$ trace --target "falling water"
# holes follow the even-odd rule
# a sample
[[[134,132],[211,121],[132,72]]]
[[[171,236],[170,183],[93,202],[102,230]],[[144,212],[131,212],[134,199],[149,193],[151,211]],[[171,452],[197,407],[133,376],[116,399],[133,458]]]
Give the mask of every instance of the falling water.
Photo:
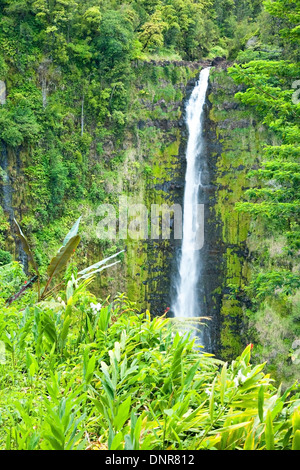
[[[3,207],[4,211],[8,214],[9,222],[12,224],[14,216],[14,213],[12,205],[12,188],[10,180],[8,165],[8,158],[6,144],[1,141],[1,153],[0,158],[2,178]]]
[[[1,185],[2,187],[2,199],[0,194],[0,198],[2,206],[4,211],[7,215],[11,228],[13,228],[15,215],[13,205],[13,188],[9,171],[9,162],[6,143],[0,140],[0,179],[2,176],[2,184],[0,184],[0,191],[1,193]],[[26,272],[28,265],[28,261],[27,256],[21,244],[17,238],[16,240],[16,244],[18,248],[19,255],[18,257]]]
[[[201,71],[199,79],[188,102],[186,110],[186,120],[189,133],[186,154],[186,159],[187,165],[186,169],[183,214],[183,236],[178,271],[178,277],[174,302],[172,306],[172,310],[175,317],[180,319],[197,317],[201,316],[200,305],[198,299],[198,287],[201,270],[200,263],[200,256],[199,233],[204,230],[203,217],[203,207],[199,203],[199,190],[201,186],[201,175],[200,164],[203,147],[203,140],[202,133],[203,129],[202,116],[208,84],[209,72],[209,68],[206,68]]]

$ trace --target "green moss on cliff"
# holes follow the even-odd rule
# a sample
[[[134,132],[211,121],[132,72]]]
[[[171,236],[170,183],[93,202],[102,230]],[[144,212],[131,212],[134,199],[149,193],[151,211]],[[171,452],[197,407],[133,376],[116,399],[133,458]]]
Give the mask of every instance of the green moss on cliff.
[[[266,138],[265,132],[261,129],[257,128],[249,111],[244,109],[238,105],[234,98],[235,86],[232,80],[225,71],[213,70],[211,74],[211,91],[209,98],[211,105],[209,116],[211,127],[221,148],[217,156],[215,184],[217,188],[214,210],[216,217],[222,228],[222,242],[225,248],[223,258],[223,270],[224,274],[223,291],[220,314],[221,323],[220,328],[220,348],[222,356],[226,359],[231,358],[240,351],[246,340],[243,329],[244,315],[244,307],[242,302],[226,294],[231,284],[239,289],[249,282],[251,274],[246,256],[246,242],[248,238],[250,223],[250,216],[236,212],[235,204],[242,200],[244,191],[249,185],[247,174],[260,157],[260,152]]]
[[[101,127],[96,123],[95,114],[88,97],[84,111],[84,132],[80,137],[77,118],[72,119],[72,115],[80,116],[82,101],[71,94],[63,74],[55,74],[56,89],[49,91],[47,107],[41,112],[55,119],[54,103],[59,104],[61,116],[53,125],[52,134],[43,136],[43,146],[51,136],[53,145],[45,154],[36,144],[15,149],[8,146],[9,174],[13,189],[12,205],[16,218],[21,221],[24,231],[31,241],[41,272],[45,271],[49,258],[55,253],[69,228],[78,216],[82,215],[81,225],[82,243],[78,249],[77,259],[80,267],[95,262],[112,251],[127,248],[125,262],[97,279],[93,287],[104,297],[109,293],[114,294],[119,291],[126,291],[130,299],[139,303],[141,309],[149,307],[148,296],[156,293],[165,268],[170,263],[166,259],[168,240],[152,247],[145,241],[124,240],[100,241],[97,235],[97,225],[100,219],[96,209],[102,204],[112,204],[118,218],[120,196],[130,196],[128,203],[143,203],[150,210],[151,204],[172,203],[172,198],[167,189],[169,183],[180,176],[180,166],[179,151],[182,137],[177,123],[181,115],[186,85],[199,71],[195,67],[141,63],[132,69],[127,112],[127,121],[121,133],[111,131],[111,123]],[[64,134],[59,142],[56,133],[63,120]],[[13,237],[10,242],[6,231],[6,248],[12,250],[15,244]],[[114,97],[120,92],[117,84],[113,87]],[[45,74],[50,77],[51,70],[45,66]],[[2,225],[5,231],[9,226]],[[79,144],[74,143],[78,137]],[[16,191],[16,186],[22,190]]]

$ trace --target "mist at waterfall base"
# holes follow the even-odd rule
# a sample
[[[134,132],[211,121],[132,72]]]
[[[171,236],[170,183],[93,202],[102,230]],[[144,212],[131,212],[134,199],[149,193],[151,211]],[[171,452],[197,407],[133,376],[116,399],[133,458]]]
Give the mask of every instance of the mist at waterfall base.
[[[175,318],[186,324],[191,323],[191,335],[196,337],[196,344],[202,345],[206,350],[205,336],[201,330],[206,327],[204,325],[200,331],[195,330],[194,326],[197,318],[202,316],[199,298],[199,286],[201,286],[201,274],[202,270],[199,244],[197,238],[198,231],[204,229],[198,224],[204,223],[204,219],[199,218],[198,214],[199,198],[199,191],[202,185],[201,178],[201,159],[204,150],[203,139],[203,113],[208,85],[209,75],[210,68],[205,68],[200,73],[199,79],[193,90],[186,107],[186,121],[188,132],[188,139],[186,151],[186,165],[185,184],[183,206],[183,228],[181,249],[178,261],[175,285],[175,293],[173,302],[171,306],[171,311]],[[187,331],[185,326],[182,330]]]

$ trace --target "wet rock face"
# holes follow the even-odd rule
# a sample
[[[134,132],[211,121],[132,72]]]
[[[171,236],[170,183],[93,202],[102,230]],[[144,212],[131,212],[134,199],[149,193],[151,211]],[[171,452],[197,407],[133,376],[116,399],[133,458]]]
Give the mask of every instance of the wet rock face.
[[[214,207],[216,200],[216,188],[213,183],[215,179],[217,158],[221,151],[221,145],[216,137],[214,125],[209,119],[209,113],[211,106],[207,98],[204,120],[204,150],[200,168],[202,188],[199,194],[199,204],[204,204],[204,245],[201,250],[199,267],[201,274],[198,289],[198,296],[201,307],[202,316],[211,318],[205,322],[207,326],[203,329],[208,352],[214,352],[218,349],[219,333],[219,315],[221,295],[216,293],[222,283],[222,260],[224,252],[224,247],[221,240],[221,229],[214,212]],[[174,240],[174,234],[171,230],[171,238],[167,241],[157,241],[149,240],[147,245],[148,259],[147,301],[150,305],[152,315],[160,315],[164,313],[165,309],[171,305],[171,298],[175,296],[178,264],[181,246],[181,240]],[[154,189],[163,191],[167,204],[173,203],[183,205],[183,201],[185,182],[187,131],[185,121],[185,105],[195,85],[198,76],[187,85],[185,100],[182,104],[182,118],[176,125],[180,132],[180,144],[178,154],[175,158],[175,168],[168,173],[169,179],[160,185],[155,185]]]
[[[213,347],[213,353],[223,360],[228,361],[239,355],[247,343],[247,318],[244,311],[249,308],[245,294],[238,296],[232,296],[232,285],[243,293],[251,278],[251,270],[248,246],[247,248],[250,226],[250,215],[236,210],[236,204],[245,200],[245,190],[250,187],[249,172],[255,168],[260,160],[263,146],[270,138],[262,127],[257,125],[251,111],[247,111],[235,100],[235,95],[239,89],[225,70],[220,69],[211,71],[211,85],[208,93],[209,109],[206,127],[210,160],[213,164],[211,176],[215,190],[210,195],[211,214],[208,223],[212,237],[215,237],[215,242],[207,253],[206,263],[208,280],[207,284],[214,283],[215,291],[212,296],[213,304],[211,310],[215,312],[214,325],[211,330],[214,336]],[[215,226],[218,234],[212,234]],[[218,263],[218,268],[213,264]]]
[[[206,346],[206,351],[214,354],[218,351],[220,322],[219,314],[221,302],[221,295],[217,293],[220,289],[222,283],[224,246],[222,240],[222,236],[221,227],[215,209],[217,190],[215,184],[217,168],[217,162],[218,156],[221,151],[221,145],[216,136],[214,125],[209,118],[209,113],[211,108],[211,104],[207,98],[204,120],[204,151],[201,163],[201,177],[202,186],[199,196],[199,202],[204,204],[205,209],[204,214],[204,245],[200,254],[201,275],[198,290],[199,303],[201,307],[202,316],[210,318],[204,321],[206,326],[203,329],[203,339]]]
[[[190,69],[199,70],[202,68],[212,65],[212,61],[210,60],[191,61],[177,60],[167,61],[169,60],[151,60],[146,64],[150,64],[153,66],[163,66],[174,65],[177,67],[189,67]],[[217,62],[215,65],[220,62],[225,60],[225,58],[216,58]],[[220,61],[217,60],[220,59]]]
[[[148,277],[146,282],[147,286],[146,300],[149,304],[151,313],[156,316],[162,315],[171,304],[171,299],[174,295],[175,289],[177,261],[180,254],[181,239],[174,239],[174,225],[171,214],[170,235],[170,239],[166,240],[147,240]],[[177,139],[177,146],[176,150],[173,154],[169,154],[166,159],[162,158],[161,165],[163,176],[160,181],[148,185],[148,192],[161,193],[162,203],[172,206],[174,204],[183,205],[184,188],[185,184],[186,158],[185,154],[187,141],[187,131],[185,121],[185,107],[197,79],[198,79],[198,74],[194,79],[190,80],[185,91],[185,98],[180,105],[182,114],[179,120],[172,122],[172,128],[165,127],[164,123],[157,123],[163,131],[172,129],[171,135],[173,135],[174,145]]]
[[[201,274],[198,289],[198,296],[202,316],[211,318],[205,321],[204,336],[206,350],[225,360],[241,351],[242,332],[243,328],[242,317],[242,306],[236,301],[230,300],[228,286],[233,282],[243,282],[247,272],[246,262],[247,254],[245,241],[248,233],[248,221],[234,211],[235,204],[241,196],[241,192],[247,183],[246,175],[255,160],[255,156],[259,151],[259,143],[256,139],[255,123],[251,116],[247,120],[234,98],[237,89],[222,68],[218,68],[217,77],[212,73],[207,96],[203,136],[204,140],[204,151],[200,169],[202,186],[199,196],[199,203],[204,204],[205,210],[204,245],[201,250],[199,268]],[[168,243],[148,241],[148,263],[147,297],[153,315],[161,315],[171,303],[170,299],[174,297],[178,259],[180,255],[181,240],[173,240],[172,236]],[[190,82],[186,90],[186,97],[183,103],[182,125],[177,124],[180,135],[180,145],[176,161],[176,170],[168,172],[161,184],[156,186],[156,190],[163,191],[165,199],[182,205],[184,192],[186,163],[185,156],[187,133],[185,122],[185,104],[195,84],[195,80]]]
[[[152,315],[160,315],[164,313],[167,307],[171,306],[171,298],[174,286],[171,281],[176,268],[176,261],[181,244],[181,240],[174,239],[174,223],[173,216],[171,213],[170,226],[170,239],[164,240],[147,240],[148,265],[147,294],[146,300],[150,305]],[[172,165],[167,169],[168,179],[160,183],[156,182],[152,187],[153,191],[161,193],[164,200],[163,204],[170,206],[174,204],[178,204],[182,206],[184,191],[185,165],[185,148],[186,144],[185,139],[182,135],[179,147],[178,154],[172,156]]]
[[[215,57],[212,61],[211,65],[214,66],[218,66],[226,62],[226,58],[224,57]]]
[[[225,119],[222,123],[219,124],[219,128],[222,129],[226,129],[231,130],[239,128],[239,129],[244,128],[246,128],[252,125],[254,123],[249,119],[241,119],[238,121],[233,121],[229,119]],[[234,109],[238,109],[236,108],[231,108]],[[225,109],[228,110],[228,109],[229,108]]]

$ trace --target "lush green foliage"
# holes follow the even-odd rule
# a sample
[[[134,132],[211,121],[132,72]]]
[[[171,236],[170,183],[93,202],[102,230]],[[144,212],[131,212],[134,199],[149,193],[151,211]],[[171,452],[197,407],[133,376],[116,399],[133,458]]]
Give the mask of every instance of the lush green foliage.
[[[299,267],[296,262],[300,246],[300,200],[299,183],[300,129],[299,125],[300,111],[297,89],[300,74],[299,51],[299,25],[300,15],[299,2],[280,0],[264,2],[266,10],[281,24],[280,35],[276,38],[277,46],[281,52],[281,60],[274,60],[271,54],[263,60],[258,56],[248,62],[244,55],[240,64],[234,65],[229,72],[236,82],[245,86],[235,97],[246,106],[255,106],[256,115],[262,124],[270,129],[272,136],[272,144],[266,145],[262,156],[259,168],[250,172],[251,189],[244,191],[248,201],[237,203],[237,210],[251,214],[254,229],[260,238],[263,231],[265,237],[281,238],[279,255],[272,254],[272,245],[269,248],[267,257],[263,247],[257,246],[253,259],[253,275],[249,286],[244,287],[244,293],[252,304],[254,327],[259,337],[263,322],[263,312],[267,312],[270,322],[270,313],[273,309],[273,319],[282,317],[282,328],[278,327],[282,337],[280,348],[283,350],[284,342],[296,340],[299,333],[297,325],[297,313],[292,305],[296,300],[300,285]],[[274,44],[274,36],[267,36],[261,33],[253,48],[257,53],[262,47],[259,39],[268,40]],[[270,344],[261,336],[262,356],[268,358]],[[280,309],[280,314],[273,305],[276,298]],[[290,323],[287,329],[286,315],[290,317]],[[280,368],[279,360],[276,367]]]
[[[121,295],[110,304],[106,301],[99,303],[87,289],[87,282],[72,277],[61,295],[36,304],[31,293],[9,307],[3,307],[0,324],[0,339],[6,347],[1,349],[0,378],[1,421],[0,442],[1,449],[48,449],[52,450],[83,449],[189,449],[248,450],[299,449],[300,417],[300,390],[296,384],[283,392],[273,387],[270,377],[263,373],[264,364],[251,366],[251,345],[232,363],[224,364],[201,351],[190,338],[177,332],[173,321],[163,318],[151,319],[149,313],[139,315],[134,305]],[[17,273],[20,268],[17,263],[0,269],[2,290],[1,298],[5,299],[10,283],[3,279],[12,277],[16,284],[21,281]]]
[[[288,361],[296,362],[290,344],[300,335],[297,296],[299,276],[292,262],[299,250],[299,105],[292,100],[296,92],[293,83],[299,79],[299,6],[296,0],[266,1],[261,12],[261,0],[176,0],[162,1],[66,0],[62,2],[39,0],[0,0],[0,79],[6,82],[7,100],[0,108],[0,147],[22,168],[21,189],[18,209],[27,238],[17,230],[31,267],[44,286],[39,295],[24,284],[27,279],[19,263],[13,262],[7,246],[10,232],[8,220],[0,208],[0,340],[5,345],[6,357],[1,363],[1,423],[0,440],[2,448],[35,449],[123,448],[130,449],[299,449],[299,393],[295,384],[283,392],[273,387],[270,378],[262,373],[263,365],[250,366],[250,347],[231,364],[225,365],[197,351],[185,337],[175,334],[172,322],[139,315],[132,304],[122,295],[111,304],[101,301],[102,306],[87,289],[91,275],[103,269],[101,262],[80,271],[71,263],[65,276],[68,282],[67,289],[58,296],[51,281],[62,272],[78,243],[76,227],[58,252],[56,240],[63,239],[65,227],[80,214],[83,205],[89,215],[92,207],[104,202],[115,202],[117,195],[116,181],[125,158],[128,142],[138,148],[139,161],[128,161],[126,184],[117,190],[130,192],[138,179],[152,176],[151,158],[165,150],[159,129],[142,125],[146,121],[179,119],[181,110],[175,104],[183,99],[182,89],[176,88],[181,72],[177,66],[148,67],[148,61],[174,58],[192,60],[221,55],[239,62],[229,73],[242,88],[237,97],[247,110],[253,106],[261,123],[275,134],[273,140],[265,149],[261,165],[250,173],[253,183],[237,209],[251,213],[265,240],[267,233],[283,235],[282,254],[266,262],[260,251],[253,255],[253,276],[249,286],[232,287],[232,297],[247,299],[249,323],[256,332],[256,355],[272,361],[275,352],[277,359],[274,375],[287,377],[279,368]],[[19,168],[8,169],[17,177]],[[111,255],[120,248],[109,246]],[[183,83],[190,78],[187,71]]]
[[[241,65],[235,65],[230,72],[232,76],[238,83],[244,83],[248,89],[235,95],[245,104],[255,106],[264,124],[270,127],[277,135],[280,140],[280,145],[266,146],[263,157],[262,168],[251,172],[249,177],[255,177],[258,182],[266,183],[261,187],[257,186],[245,192],[255,202],[241,203],[237,206],[240,210],[250,212],[255,217],[260,216],[267,219],[268,231],[273,229],[286,232],[287,242],[286,249],[289,254],[293,255],[298,252],[300,245],[299,213],[300,209],[299,178],[299,157],[300,153],[299,140],[300,130],[299,125],[300,107],[298,102],[293,100],[292,96],[295,92],[291,85],[300,75],[300,69],[299,62],[263,60],[257,60]],[[294,24],[298,23],[300,11],[295,2],[276,1],[278,2],[266,2],[267,9],[273,14],[288,20],[287,27],[282,34],[292,40],[299,43],[295,33]],[[288,276],[282,273],[288,285],[295,288],[299,286],[299,278],[298,274]],[[287,278],[291,280],[290,285]]]
[[[145,101],[150,110],[158,100],[179,100],[183,96],[174,95],[174,88],[170,85],[163,96],[161,79],[175,83],[179,73],[176,69],[169,72],[167,65],[164,71],[165,77],[159,77],[160,72],[152,72],[144,65],[153,58],[172,58],[193,60],[218,55],[234,55],[255,29],[255,20],[260,10],[260,1],[206,0],[134,1],[120,2],[112,0],[99,1],[67,0],[63,2],[48,2],[44,0],[0,0],[0,79],[5,81],[7,89],[7,101],[0,108],[0,134],[1,146],[11,156],[17,156],[26,181],[19,181],[25,187],[15,206],[26,206],[22,214],[22,225],[27,234],[32,236],[38,267],[46,268],[47,260],[44,254],[43,243],[53,244],[57,237],[79,213],[73,208],[85,206],[86,212],[103,202],[111,203],[117,195],[109,188],[116,180],[125,157],[124,144],[125,136],[138,148],[142,132],[137,127],[140,102]],[[172,115],[159,108],[153,111],[151,119],[179,119],[176,106]],[[0,233],[9,234],[0,217]],[[148,141],[147,155],[155,151]],[[9,248],[2,245],[4,252]]]

